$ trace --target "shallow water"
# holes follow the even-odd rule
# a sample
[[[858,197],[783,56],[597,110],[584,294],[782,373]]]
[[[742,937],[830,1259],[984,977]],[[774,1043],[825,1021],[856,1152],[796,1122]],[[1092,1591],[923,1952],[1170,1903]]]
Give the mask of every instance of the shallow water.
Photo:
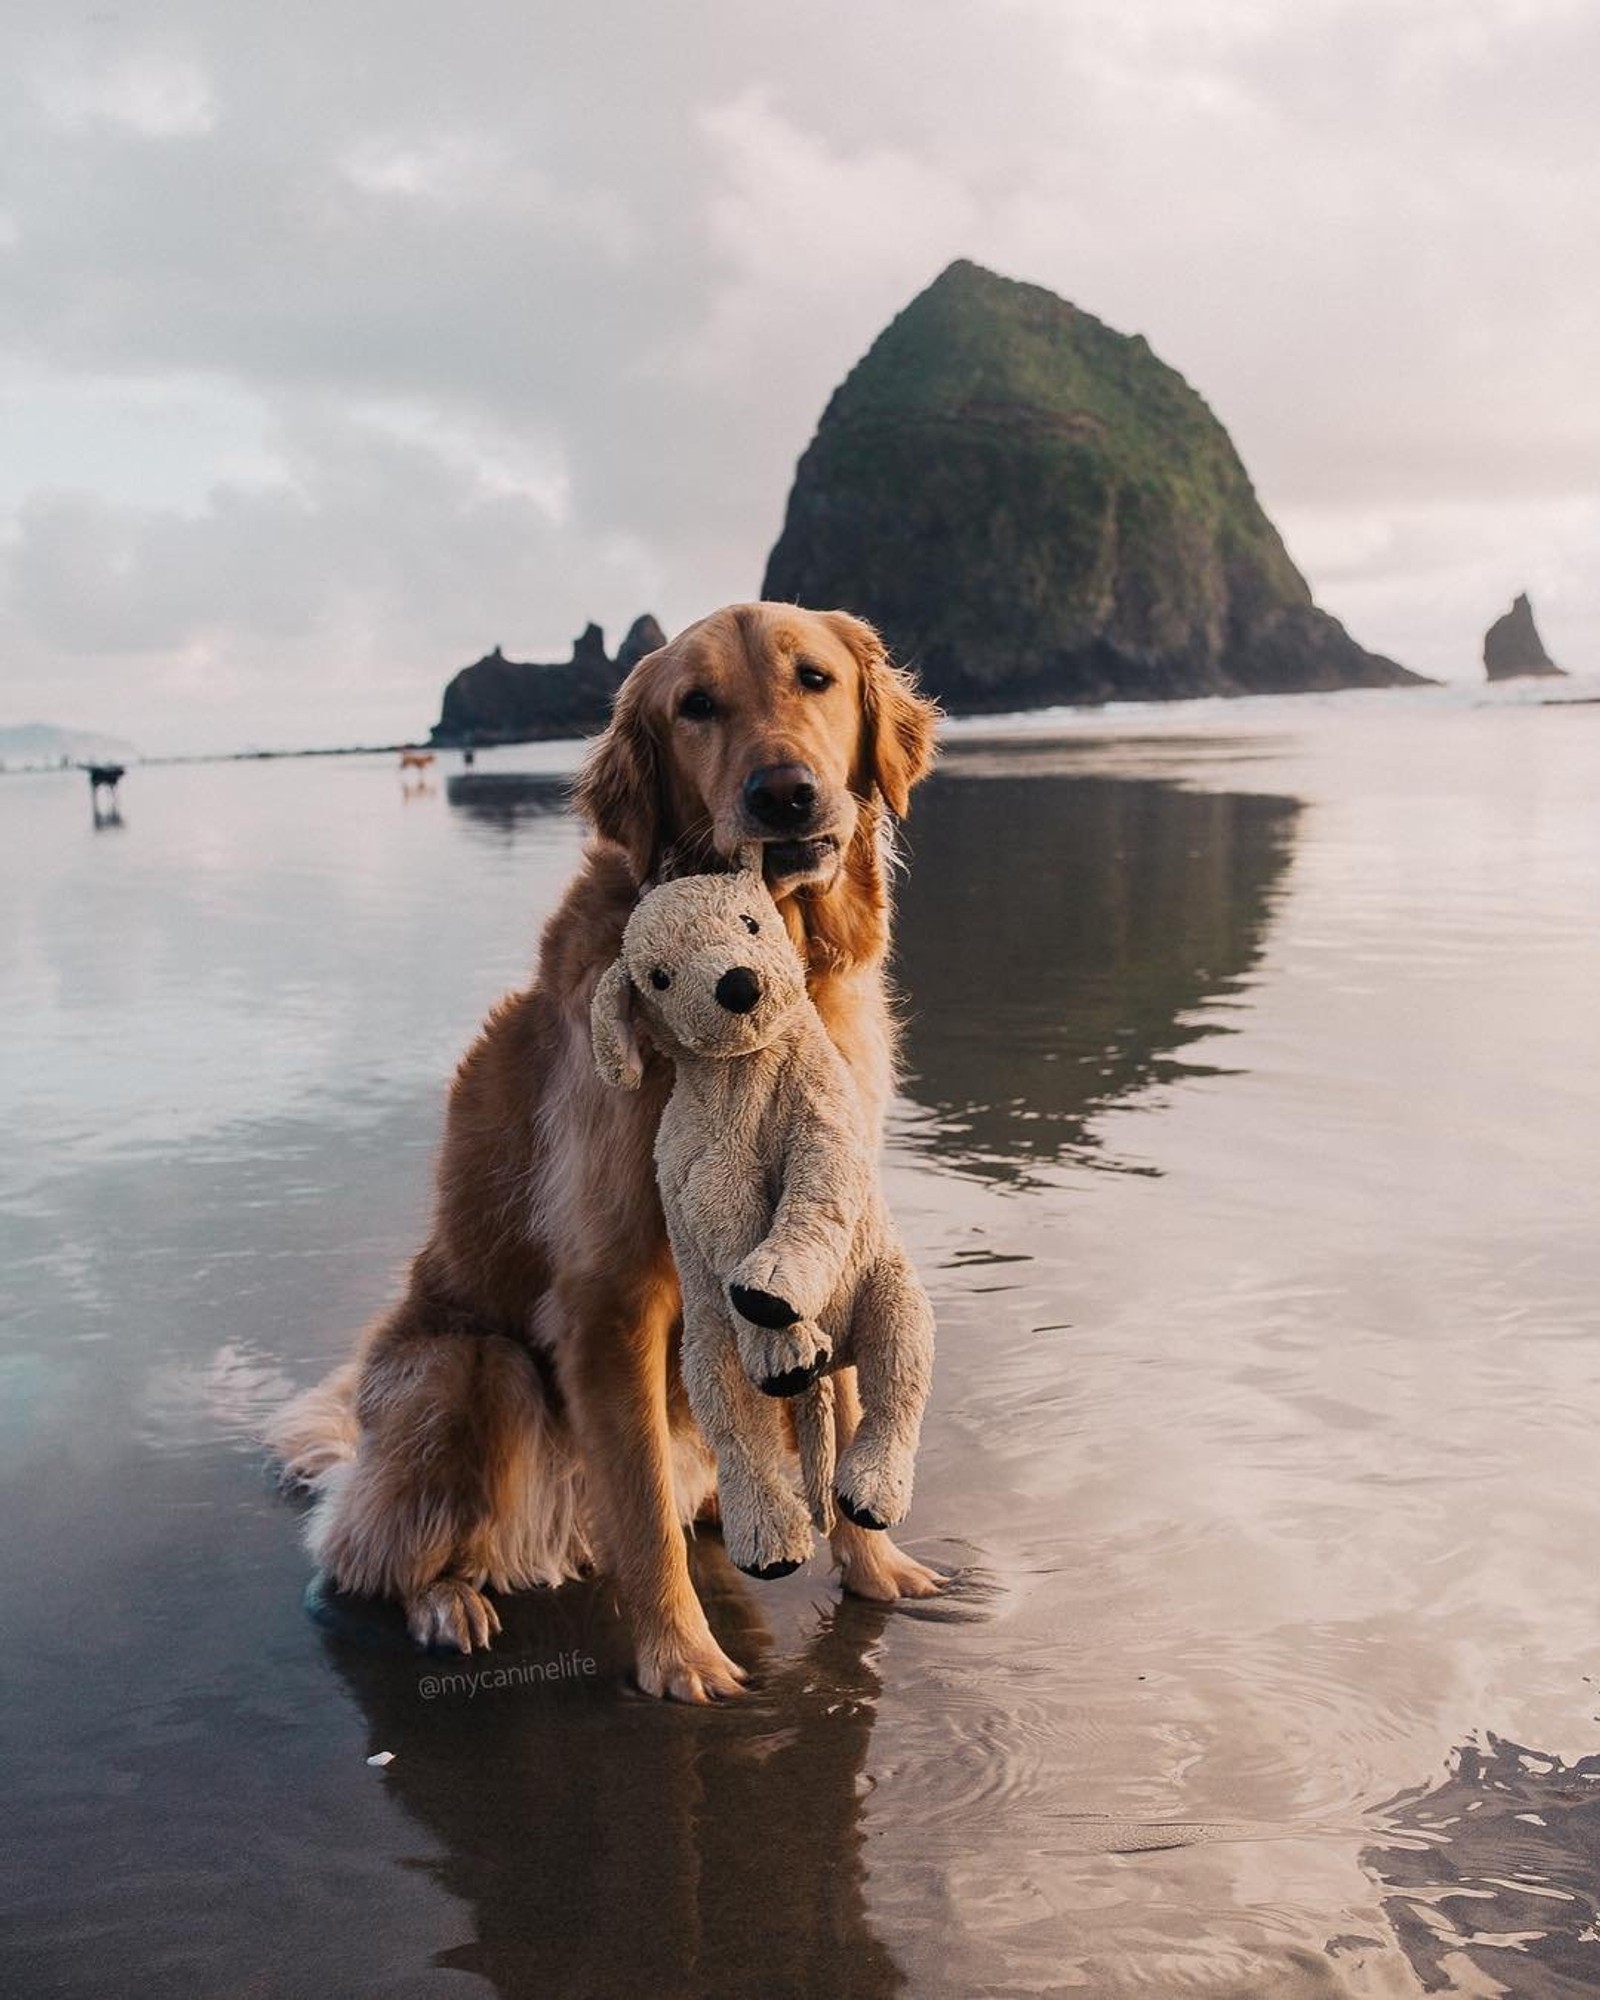
[[[746,1584],[703,1536],[694,1563],[724,1643],[760,1668],[758,1692],[729,1712],[668,1710],[622,1689],[625,1643],[600,1587],[512,1601],[491,1684],[450,1686],[381,1610],[303,1601],[307,1569],[254,1441],[262,1415],[341,1352],[416,1244],[448,1070],[488,1002],[518,979],[578,848],[553,781],[474,813],[372,761],[135,769],[124,783],[125,826],[94,831],[79,777],[0,781],[4,1091],[3,1450],[7,1924],[0,1983],[18,1994],[860,1995],[1589,1993],[1600,1988],[1600,1646],[1597,1634],[1600,1072],[1600,709],[1416,694],[1242,704],[951,733],[942,774],[918,797],[899,923],[910,1071],[894,1125],[888,1180],[941,1317],[940,1363],[908,1543],[959,1574],[946,1601],[891,1613],[842,1601],[822,1565],[777,1585]],[[565,750],[502,752],[499,764],[559,773]]]

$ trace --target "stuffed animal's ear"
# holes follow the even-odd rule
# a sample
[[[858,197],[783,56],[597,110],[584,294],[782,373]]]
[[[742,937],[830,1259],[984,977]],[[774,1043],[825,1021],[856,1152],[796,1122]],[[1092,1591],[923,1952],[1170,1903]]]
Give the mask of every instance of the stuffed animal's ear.
[[[625,683],[617,696],[610,723],[593,744],[575,780],[572,799],[577,810],[601,836],[626,850],[637,880],[646,881],[658,867],[663,841],[664,800],[658,750],[643,715],[637,684]]]
[[[826,614],[829,624],[855,655],[862,674],[863,752],[868,776],[896,818],[905,816],[911,790],[933,767],[939,708],[919,692],[911,676],[892,663],[878,633],[864,621],[839,611]]]
[[[632,1090],[641,1087],[643,1067],[634,1009],[635,992],[620,959],[607,967],[598,981],[591,1004],[591,1032],[597,1070],[604,1081],[613,1087]]]

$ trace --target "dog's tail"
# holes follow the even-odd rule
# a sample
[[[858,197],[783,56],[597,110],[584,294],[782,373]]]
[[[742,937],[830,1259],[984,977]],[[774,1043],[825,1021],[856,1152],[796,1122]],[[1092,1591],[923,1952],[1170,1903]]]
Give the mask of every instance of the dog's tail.
[[[281,1465],[283,1484],[319,1492],[334,1469],[355,1460],[359,1429],[355,1405],[358,1365],[354,1360],[338,1368],[320,1382],[300,1394],[276,1414],[265,1429],[263,1441]]]

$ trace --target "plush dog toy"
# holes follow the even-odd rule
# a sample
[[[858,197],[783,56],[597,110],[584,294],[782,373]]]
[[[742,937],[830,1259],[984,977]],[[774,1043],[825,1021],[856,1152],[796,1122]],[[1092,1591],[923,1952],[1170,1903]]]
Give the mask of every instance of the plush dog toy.
[[[831,1479],[839,1507],[860,1526],[879,1530],[903,1518],[910,1502],[914,1457],[932,1373],[933,1315],[878,1189],[873,1148],[854,1084],[807,992],[804,965],[757,871],[667,881],[642,896],[625,930],[620,958],[600,977],[591,1009],[597,1068],[609,1084],[637,1089],[644,1075],[640,1031],[675,1064],[675,1084],[655,1141],[658,1180],[684,1300],[683,1371],[691,1406],[716,1455],[725,1542],[735,1564],[761,1577],[788,1574],[812,1553],[811,1521],[827,1528],[833,1445],[830,1368],[857,1366],[864,1414]],[[784,1434],[774,1397],[792,1397],[810,1517],[783,1475]]]

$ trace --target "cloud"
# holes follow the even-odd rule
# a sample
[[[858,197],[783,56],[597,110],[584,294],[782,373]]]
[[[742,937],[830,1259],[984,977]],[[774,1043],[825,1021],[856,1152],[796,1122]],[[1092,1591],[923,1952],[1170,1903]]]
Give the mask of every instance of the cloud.
[[[422,412],[381,404],[352,413],[304,403],[281,417],[273,439],[282,477],[256,486],[218,485],[196,509],[115,504],[81,492],[39,492],[22,506],[0,558],[1,640],[15,656],[17,632],[28,633],[48,665],[32,682],[17,676],[17,706],[52,715],[68,712],[48,663],[68,658],[93,664],[99,714],[116,717],[138,741],[146,704],[181,716],[184,747],[223,747],[243,725],[253,741],[290,742],[322,738],[324,714],[341,714],[380,737],[419,733],[434,717],[445,669],[504,641],[508,649],[563,654],[574,631],[556,615],[539,627],[529,608],[566,601],[644,603],[660,582],[648,551],[625,535],[574,535],[564,520],[565,478],[555,459],[521,458]]]
[[[211,84],[202,67],[192,58],[149,51],[103,61],[84,61],[74,53],[62,48],[43,57],[28,79],[33,102],[45,125],[72,137],[104,125],[148,141],[202,137],[214,130],[219,116]]]
[[[1317,590],[1363,639],[1435,672],[1517,587],[1559,608],[1570,652],[1600,652],[1588,533],[1600,454],[1600,280],[1586,256],[1600,199],[1588,80],[1600,66],[1600,15],[1572,0],[1317,0],[1059,7],[1041,0],[818,1],[804,16],[707,0],[669,11],[620,0],[604,17],[485,2],[462,17],[411,11],[378,35],[353,0],[328,0],[290,36],[238,0],[173,0],[157,32],[130,15],[43,34],[1,29],[0,404],[9,439],[0,481],[0,708],[116,728],[144,742],[421,729],[450,670],[496,639],[521,652],[558,652],[591,615],[615,631],[646,607],[672,625],[757,585],[794,467],[832,388],[894,311],[956,254],[1049,285],[1125,331],[1139,331],[1212,402]]]
[[[958,252],[979,223],[979,205],[958,174],[902,147],[873,143],[836,150],[820,132],[803,128],[774,104],[769,88],[757,85],[726,104],[709,107],[697,120],[708,151],[710,193],[704,209],[708,244],[717,269],[704,314],[682,359],[692,376],[704,382],[757,382],[768,392],[774,375],[773,356],[804,355],[827,340],[839,297],[850,299],[852,320],[882,321]]]

